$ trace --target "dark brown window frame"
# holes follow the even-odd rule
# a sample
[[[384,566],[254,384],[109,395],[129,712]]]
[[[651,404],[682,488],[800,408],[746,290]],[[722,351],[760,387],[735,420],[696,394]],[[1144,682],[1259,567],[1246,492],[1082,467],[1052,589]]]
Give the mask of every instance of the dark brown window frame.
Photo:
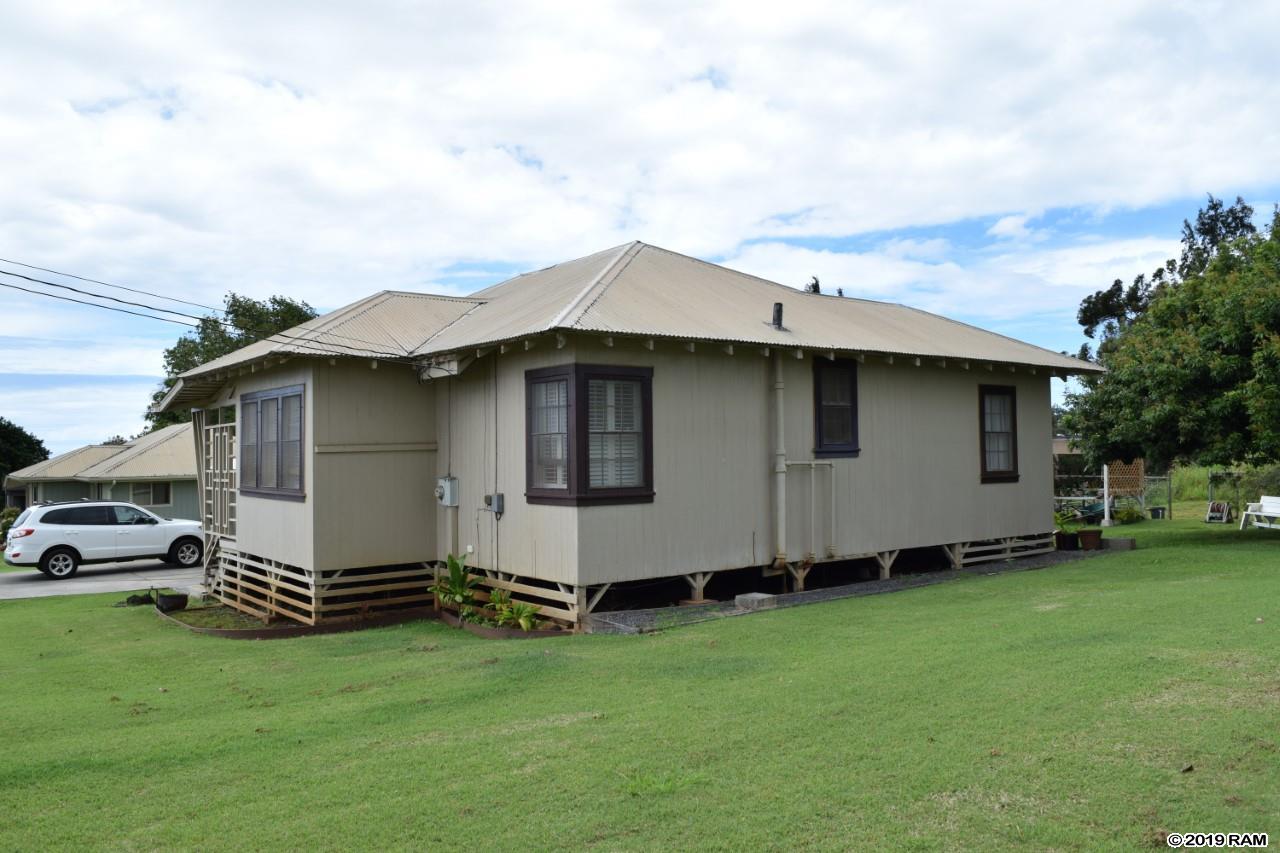
[[[240,481],[238,491],[242,494],[257,497],[298,501],[305,500],[306,479],[305,475],[306,461],[305,416],[306,400],[305,385],[301,384],[241,394],[239,417],[242,425],[238,430],[238,478],[243,476],[243,457],[247,430],[243,429],[243,403],[257,403],[257,421],[254,432],[256,440],[254,447],[256,455],[255,473],[260,481],[262,434],[261,424],[262,412],[261,401],[269,399],[281,400],[286,397],[299,396],[299,485],[297,489],[279,487],[245,486]],[[282,415],[283,405],[280,405],[281,412],[277,415],[277,483],[282,482],[283,466],[283,454],[280,450],[281,441],[278,437],[283,423]]]
[[[1017,431],[1017,403],[1016,386],[1002,385],[980,385],[978,397],[978,415],[981,479],[981,483],[1000,483],[1017,482],[1019,478]],[[986,439],[985,402],[989,395],[1001,395],[1010,397],[1010,444],[1012,469],[992,471],[987,466],[987,443]]]
[[[837,359],[813,358],[814,456],[822,458],[845,457],[857,457],[860,453],[859,433],[858,366],[856,361],[849,359]],[[832,369],[848,370],[850,382],[850,398],[852,402],[852,422],[851,443],[830,443],[826,441],[823,432],[823,418],[822,379],[823,373]]]
[[[575,364],[527,370],[525,374],[526,418],[526,501],[531,504],[590,505],[649,503],[654,500],[653,464],[652,367]],[[589,480],[589,457],[588,382],[594,379],[639,380],[641,388],[642,428],[642,482],[640,486],[620,488],[591,488]],[[568,424],[567,489],[538,488],[533,486],[534,447],[532,427],[533,419],[531,386],[538,382],[559,378],[568,379]]]

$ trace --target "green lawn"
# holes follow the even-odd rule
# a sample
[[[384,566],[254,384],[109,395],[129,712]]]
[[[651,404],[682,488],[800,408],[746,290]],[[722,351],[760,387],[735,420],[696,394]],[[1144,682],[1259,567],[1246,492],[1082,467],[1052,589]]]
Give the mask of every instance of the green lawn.
[[[0,849],[69,847],[246,849],[351,848],[613,849],[1126,848],[1158,845],[1161,831],[1280,831],[1280,532],[1205,526],[1184,516],[1173,523],[1147,522],[1114,531],[1139,536],[1141,549],[1043,570],[992,576],[715,622],[646,636],[487,642],[433,623],[285,641],[239,642],[186,634],[143,609],[110,609],[114,596],[0,603]]]

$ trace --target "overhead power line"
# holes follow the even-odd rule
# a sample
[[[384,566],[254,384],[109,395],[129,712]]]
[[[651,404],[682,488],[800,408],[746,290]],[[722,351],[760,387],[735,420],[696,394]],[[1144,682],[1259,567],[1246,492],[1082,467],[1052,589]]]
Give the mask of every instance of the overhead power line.
[[[10,284],[5,285],[26,292],[65,300],[163,321],[174,322],[197,329],[200,321],[209,320],[231,329],[259,334],[266,338],[282,338],[295,342],[296,346],[312,349],[330,347],[348,351],[330,354],[367,356],[371,354],[391,359],[402,359],[410,353],[389,353],[373,349],[334,342],[320,344],[312,338],[305,338],[281,332],[273,332],[263,329],[243,328],[233,322],[213,317],[204,317],[135,301],[123,299],[10,271],[0,270],[0,274],[22,279],[34,283],[62,289],[95,298],[107,300],[120,304],[199,321],[194,323],[121,309],[69,297],[63,297]],[[375,346],[384,345],[370,341],[360,341]],[[323,333],[335,337],[347,337],[334,333]]]
[[[0,262],[12,264],[94,284],[206,309],[226,316],[230,316],[225,309],[180,299],[141,289],[129,287],[8,259],[0,258]],[[0,269],[0,274],[10,275],[34,282],[67,289],[83,294],[127,304],[144,307],[150,310],[173,314],[197,320],[209,319],[230,328],[265,334],[266,330],[242,328],[235,323],[213,317],[198,316],[157,306],[147,305],[119,299],[108,295],[86,291],[63,284],[59,284]],[[380,347],[385,344],[334,332],[327,332],[325,335]],[[406,349],[405,356],[410,353]]]

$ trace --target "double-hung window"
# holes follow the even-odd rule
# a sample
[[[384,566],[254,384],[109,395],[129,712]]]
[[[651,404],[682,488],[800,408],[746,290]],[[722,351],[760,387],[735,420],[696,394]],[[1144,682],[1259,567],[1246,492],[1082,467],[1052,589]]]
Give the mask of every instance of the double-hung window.
[[[135,504],[146,506],[163,506],[171,504],[171,487],[169,482],[134,482],[131,487],[131,501]]]
[[[1012,386],[981,385],[979,391],[981,481],[985,483],[1002,482],[1013,482],[1018,480],[1016,389]]]
[[[814,358],[814,391],[815,457],[857,456],[859,452],[858,432],[857,381],[857,363],[851,360]]]
[[[304,495],[303,438],[304,386],[299,385],[246,394],[241,396],[241,413],[239,479],[240,491],[256,495],[299,498]]]
[[[532,503],[566,503],[575,504],[645,502],[653,500],[652,461],[652,368],[579,365],[560,366],[526,372],[527,498]]]

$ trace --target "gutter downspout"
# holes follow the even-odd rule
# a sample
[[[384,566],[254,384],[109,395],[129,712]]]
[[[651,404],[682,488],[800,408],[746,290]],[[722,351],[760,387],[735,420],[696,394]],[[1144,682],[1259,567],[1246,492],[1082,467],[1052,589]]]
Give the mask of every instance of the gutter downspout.
[[[773,569],[784,569],[787,564],[786,526],[786,475],[787,471],[785,437],[785,388],[782,352],[775,347],[773,354],[774,381],[775,446],[774,453],[774,496],[775,558],[772,565]]]

